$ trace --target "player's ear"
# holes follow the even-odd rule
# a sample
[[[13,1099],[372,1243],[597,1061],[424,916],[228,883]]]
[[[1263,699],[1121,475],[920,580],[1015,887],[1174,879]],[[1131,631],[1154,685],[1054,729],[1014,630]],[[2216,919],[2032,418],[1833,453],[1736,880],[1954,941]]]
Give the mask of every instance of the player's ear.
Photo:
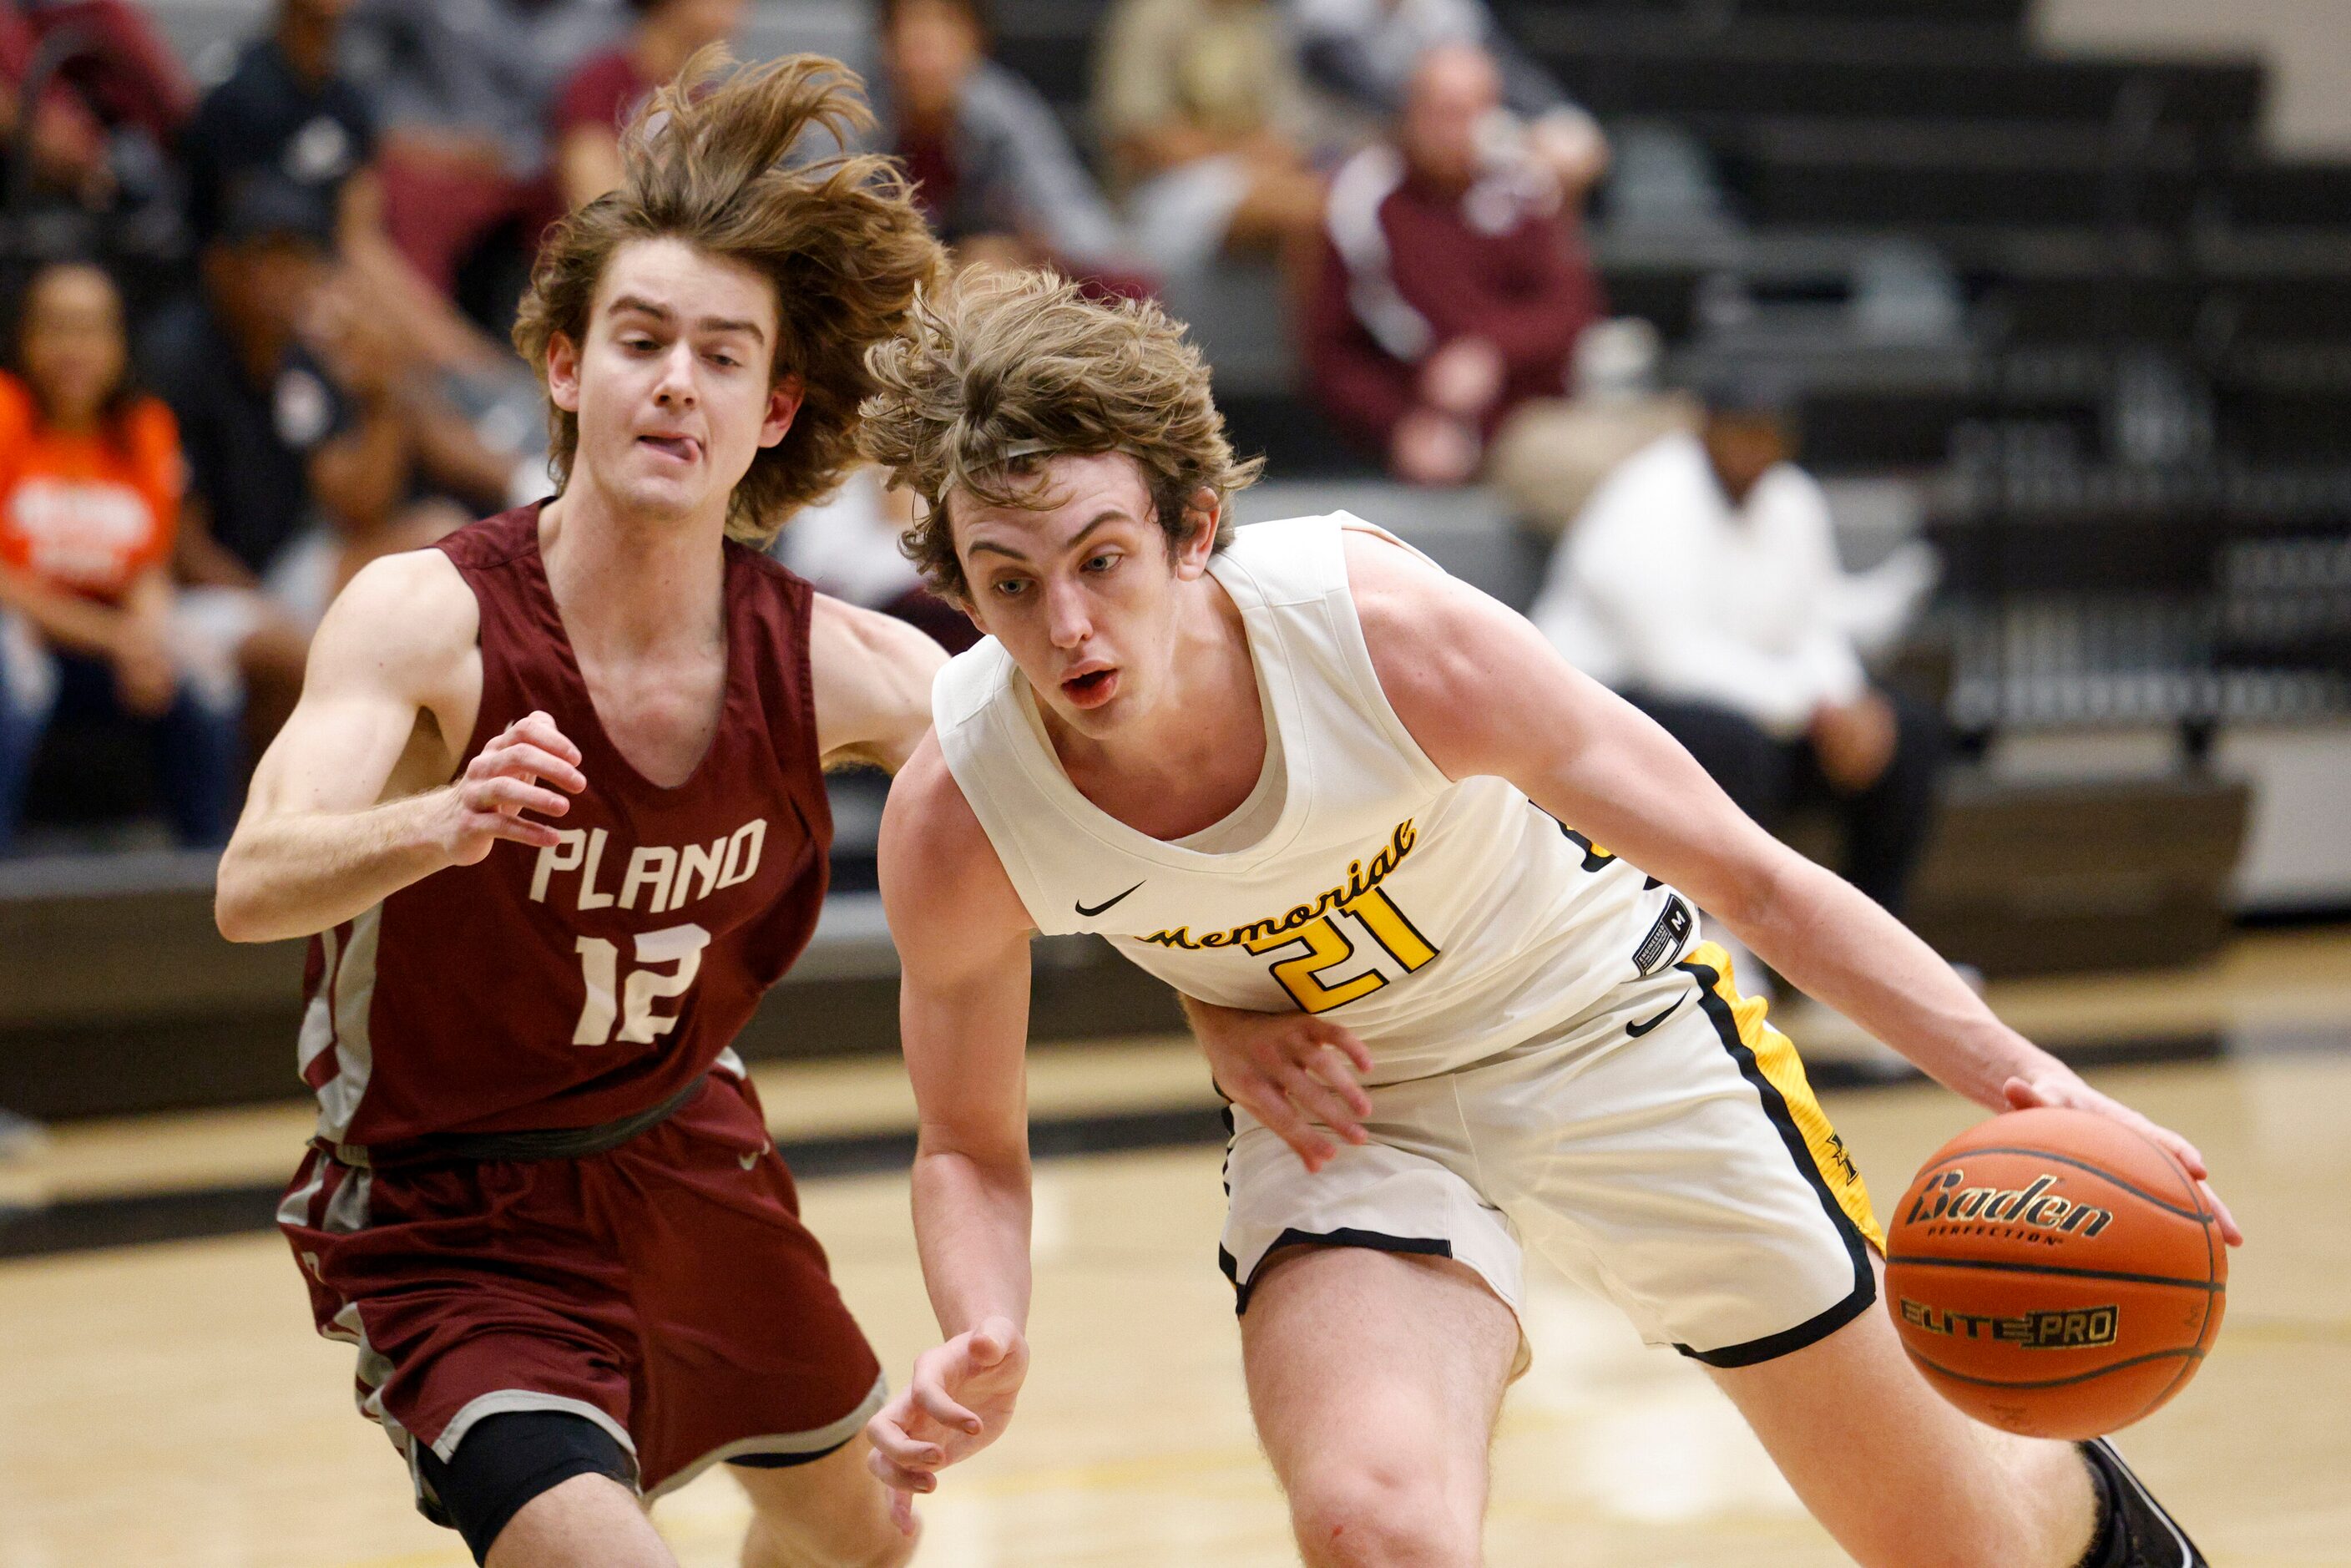
[[[561,411],[576,414],[580,406],[580,357],[577,345],[565,334],[559,332],[550,335],[546,352],[546,379],[549,400]]]
[[[1186,501],[1181,540],[1173,548],[1174,565],[1178,576],[1188,580],[1203,574],[1213,553],[1222,514],[1218,497],[1213,489],[1205,486],[1197,487]]]
[[[760,432],[759,445],[764,448],[777,446],[790,427],[805,398],[805,383],[800,376],[793,374],[781,377],[771,390]]]

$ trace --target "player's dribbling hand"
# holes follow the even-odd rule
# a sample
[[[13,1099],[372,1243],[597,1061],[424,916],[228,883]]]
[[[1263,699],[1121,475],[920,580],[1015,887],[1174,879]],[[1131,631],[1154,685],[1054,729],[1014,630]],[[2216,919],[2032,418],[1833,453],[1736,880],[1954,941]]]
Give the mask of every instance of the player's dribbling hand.
[[[2210,1184],[2208,1167],[2199,1150],[2183,1137],[2158,1124],[2141,1113],[2087,1085],[2075,1072],[2064,1068],[2036,1073],[2033,1078],[2011,1077],[2002,1087],[2009,1110],[2051,1107],[2086,1111],[2113,1117],[2172,1155],[2193,1180],[2219,1222],[2223,1239],[2231,1247],[2242,1245],[2244,1235]]]
[[[1029,1359],[1025,1338],[1011,1320],[998,1316],[918,1356],[911,1380],[868,1424],[870,1469],[890,1489],[891,1515],[902,1532],[914,1533],[913,1494],[935,1490],[937,1470],[977,1452],[1000,1436],[1012,1414]]]
[[[1374,1110],[1356,1076],[1373,1070],[1370,1051],[1348,1029],[1302,1013],[1271,1014],[1223,1008],[1186,998],[1186,1009],[1221,1091],[1290,1145],[1311,1173],[1318,1170],[1338,1153],[1332,1134],[1359,1146],[1369,1140],[1362,1123]]]
[[[455,817],[446,832],[452,862],[469,866],[486,858],[493,843],[502,838],[544,849],[558,842],[558,830],[521,814],[526,810],[559,818],[569,811],[569,800],[556,789],[576,795],[587,787],[579,767],[582,755],[546,712],[534,711],[496,736],[469,764],[448,793]]]

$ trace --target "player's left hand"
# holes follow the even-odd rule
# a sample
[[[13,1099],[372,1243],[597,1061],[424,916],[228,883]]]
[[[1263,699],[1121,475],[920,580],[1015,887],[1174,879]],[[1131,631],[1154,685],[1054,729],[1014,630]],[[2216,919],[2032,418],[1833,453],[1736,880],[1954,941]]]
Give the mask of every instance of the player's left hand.
[[[1025,1338],[1012,1321],[999,1315],[918,1356],[912,1378],[868,1424],[869,1468],[890,1490],[891,1517],[904,1533],[914,1533],[913,1494],[935,1490],[937,1470],[977,1452],[1000,1436],[1010,1417],[1028,1367],[1029,1352]]]
[[[2082,1110],[2110,1116],[2158,1145],[2179,1161],[2217,1218],[2224,1241],[2231,1246],[2241,1246],[2244,1235],[2210,1184],[2209,1170],[2200,1153],[2189,1141],[2109,1096],[2092,1088],[2071,1070],[2055,1064],[2029,1077],[2011,1077],[2002,1087],[2009,1110],[2050,1107]]]
[[[1373,1106],[1356,1076],[1373,1070],[1371,1052],[1351,1031],[1337,1024],[1302,1013],[1271,1014],[1224,1008],[1186,998],[1186,1010],[1221,1092],[1289,1144],[1310,1172],[1317,1171],[1338,1152],[1331,1134],[1360,1146],[1369,1140],[1361,1120],[1372,1115]]]

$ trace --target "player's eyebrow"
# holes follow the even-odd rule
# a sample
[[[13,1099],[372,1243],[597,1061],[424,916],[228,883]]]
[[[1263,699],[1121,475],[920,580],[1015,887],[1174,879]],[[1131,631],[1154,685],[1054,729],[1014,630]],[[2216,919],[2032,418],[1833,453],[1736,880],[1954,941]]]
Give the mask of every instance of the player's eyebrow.
[[[622,296],[614,299],[610,308],[612,314],[632,313],[644,316],[665,325],[675,321],[676,314],[667,307],[635,296]],[[756,342],[764,344],[767,339],[763,329],[755,321],[715,317],[702,317],[694,323],[697,330],[711,333],[737,332],[747,335]]]
[[[1128,519],[1130,516],[1122,508],[1111,507],[1099,514],[1073,537],[1064,548],[1072,549],[1082,543],[1095,529],[1112,521]],[[988,540],[974,540],[968,547],[969,553],[975,555],[985,552],[1001,555],[1022,564],[1030,564],[1029,558],[1011,547]]]

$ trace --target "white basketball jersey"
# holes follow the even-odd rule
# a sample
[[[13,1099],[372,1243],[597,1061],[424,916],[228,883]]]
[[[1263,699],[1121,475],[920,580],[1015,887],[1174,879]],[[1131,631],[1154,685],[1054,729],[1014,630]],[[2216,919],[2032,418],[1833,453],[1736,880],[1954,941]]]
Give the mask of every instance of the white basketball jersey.
[[[1447,779],[1406,731],[1378,685],[1351,596],[1342,542],[1347,528],[1393,537],[1343,513],[1242,527],[1208,569],[1240,609],[1269,727],[1267,780],[1230,819],[1179,844],[1154,839],[1113,819],[1083,798],[1059,764],[1027,681],[999,643],[985,640],[944,668],[934,689],[934,719],[946,761],[1040,933],[1095,932],[1182,993],[1233,1008],[1332,1013],[1374,1051],[1375,1083],[1420,1077],[1486,1059],[1577,1015],[1610,988],[1669,965],[1697,936],[1691,909],[1670,890],[1567,830],[1500,778]]]

